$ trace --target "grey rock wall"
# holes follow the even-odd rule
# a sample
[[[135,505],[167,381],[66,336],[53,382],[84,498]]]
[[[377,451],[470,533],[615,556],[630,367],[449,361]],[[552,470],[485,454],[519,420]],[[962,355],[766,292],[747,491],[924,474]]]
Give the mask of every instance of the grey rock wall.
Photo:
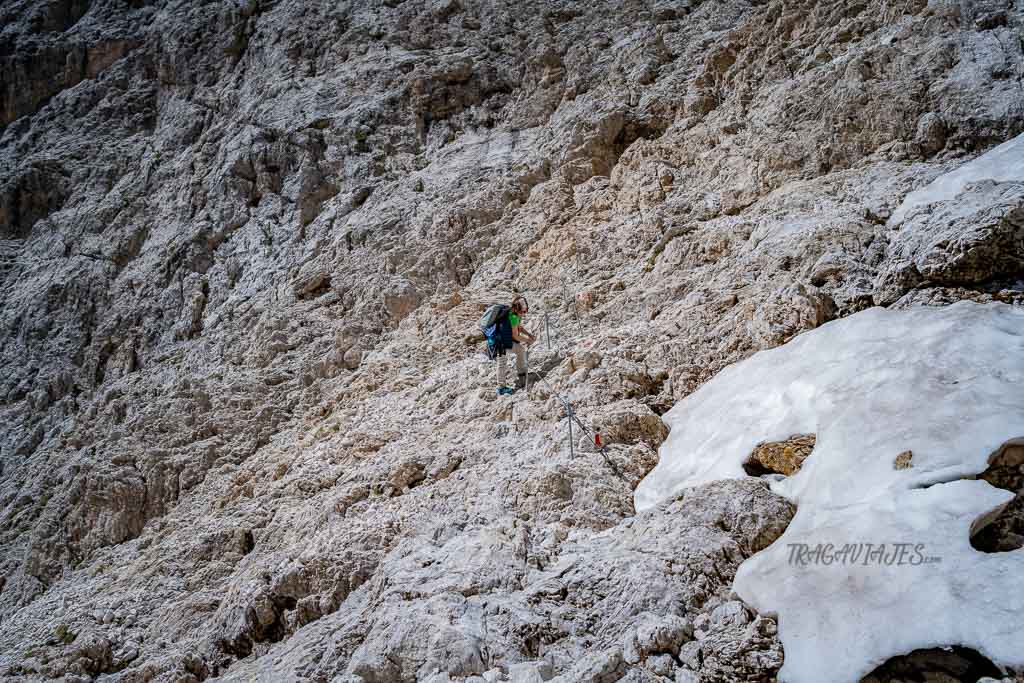
[[[653,465],[664,430],[657,416],[729,363],[866,306],[1022,299],[1019,183],[985,186],[893,227],[885,221],[907,193],[1024,129],[1020,2],[590,2],[528,1],[239,2],[3,0],[0,10],[0,675],[12,679],[201,680],[208,678],[394,681],[431,680],[770,680],[783,657],[772,620],[732,600],[728,590],[738,562],[779,535],[793,511],[756,482],[715,484],[649,515],[633,516],[632,488]],[[482,307],[517,290],[529,297],[534,332],[547,311],[553,343],[534,347],[530,396],[495,397],[493,370],[472,340]],[[584,438],[570,458],[556,389],[606,438],[613,470]]]

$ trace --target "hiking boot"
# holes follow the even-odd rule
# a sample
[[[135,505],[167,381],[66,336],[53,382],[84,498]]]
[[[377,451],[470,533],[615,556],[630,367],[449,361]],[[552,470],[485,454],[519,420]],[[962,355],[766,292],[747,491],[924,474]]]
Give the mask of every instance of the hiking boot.
[[[514,388],[506,386],[502,386],[497,388],[497,395],[511,395],[515,392]]]

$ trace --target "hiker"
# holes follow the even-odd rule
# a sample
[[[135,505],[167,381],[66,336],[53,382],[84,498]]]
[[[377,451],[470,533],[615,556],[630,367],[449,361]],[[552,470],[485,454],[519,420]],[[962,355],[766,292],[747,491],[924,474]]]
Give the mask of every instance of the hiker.
[[[517,295],[509,306],[497,304],[488,308],[481,320],[480,327],[484,332],[488,342],[488,353],[491,358],[497,360],[498,395],[506,395],[514,393],[515,389],[506,384],[506,351],[511,350],[515,352],[517,372],[525,380],[527,370],[526,355],[526,347],[536,342],[536,337],[522,325],[522,320],[529,308],[526,298]]]

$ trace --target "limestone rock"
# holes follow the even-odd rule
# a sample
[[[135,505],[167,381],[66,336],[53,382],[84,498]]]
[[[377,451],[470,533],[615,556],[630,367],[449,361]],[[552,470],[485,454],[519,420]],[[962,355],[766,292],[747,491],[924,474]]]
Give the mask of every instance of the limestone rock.
[[[968,186],[956,199],[929,206],[927,210],[911,214],[898,231],[892,248],[896,263],[880,275],[876,283],[876,302],[891,303],[909,289],[927,284],[940,285],[975,285],[997,278],[1019,274],[1024,266],[1024,184],[987,181]]]
[[[918,119],[915,135],[915,142],[920,146],[923,156],[932,156],[941,150],[946,143],[947,132],[945,123],[939,114],[929,111]]]
[[[1007,179],[912,214],[899,229],[885,224],[906,196],[1020,131],[1021,8],[982,2],[847,5],[812,2],[556,3],[390,0],[379,3],[0,0],[0,622],[0,678],[33,681],[96,677],[123,680],[507,680],[513,670],[564,681],[771,679],[781,657],[771,618],[753,614],[745,626],[726,607],[736,564],[778,538],[793,511],[754,480],[690,491],[656,513],[635,514],[632,489],[655,465],[667,409],[733,362],[874,303],[941,305],[968,298],[1021,302],[1015,185]],[[475,326],[481,305],[521,293],[530,300],[529,330],[551,329],[531,351],[531,389],[499,402]],[[569,451],[559,395],[608,446]],[[677,637],[681,622],[702,625],[700,643]]]
[[[904,451],[898,454],[894,460],[894,469],[909,469],[912,465],[913,452],[908,450],[909,451]]]
[[[744,464],[744,469],[750,474],[756,476],[766,473],[775,473],[787,476],[795,474],[800,468],[803,462],[812,453],[817,437],[813,434],[798,434],[779,442],[764,442],[756,446]]]

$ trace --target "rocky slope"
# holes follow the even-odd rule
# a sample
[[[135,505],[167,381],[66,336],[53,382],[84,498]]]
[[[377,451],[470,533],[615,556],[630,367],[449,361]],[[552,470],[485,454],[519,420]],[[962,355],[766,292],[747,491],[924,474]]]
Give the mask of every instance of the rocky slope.
[[[0,675],[12,679],[389,681],[436,680],[693,681],[771,680],[784,657],[771,615],[756,615],[730,592],[737,564],[781,535],[794,509],[756,480],[711,483],[649,512],[633,514],[632,489],[655,464],[666,429],[659,416],[725,365],[833,319],[870,307],[1023,299],[1022,183],[1010,180],[969,185],[960,198],[897,223],[886,221],[908,193],[1024,130],[1024,4],[1002,0],[832,2],[480,2],[472,0],[325,2],[134,0],[0,1],[0,398]],[[539,376],[529,391],[499,400],[473,326],[484,304],[517,291],[529,297],[533,329],[547,312],[552,336],[531,355]],[[583,440],[571,458],[557,391],[610,443],[607,462]]]

